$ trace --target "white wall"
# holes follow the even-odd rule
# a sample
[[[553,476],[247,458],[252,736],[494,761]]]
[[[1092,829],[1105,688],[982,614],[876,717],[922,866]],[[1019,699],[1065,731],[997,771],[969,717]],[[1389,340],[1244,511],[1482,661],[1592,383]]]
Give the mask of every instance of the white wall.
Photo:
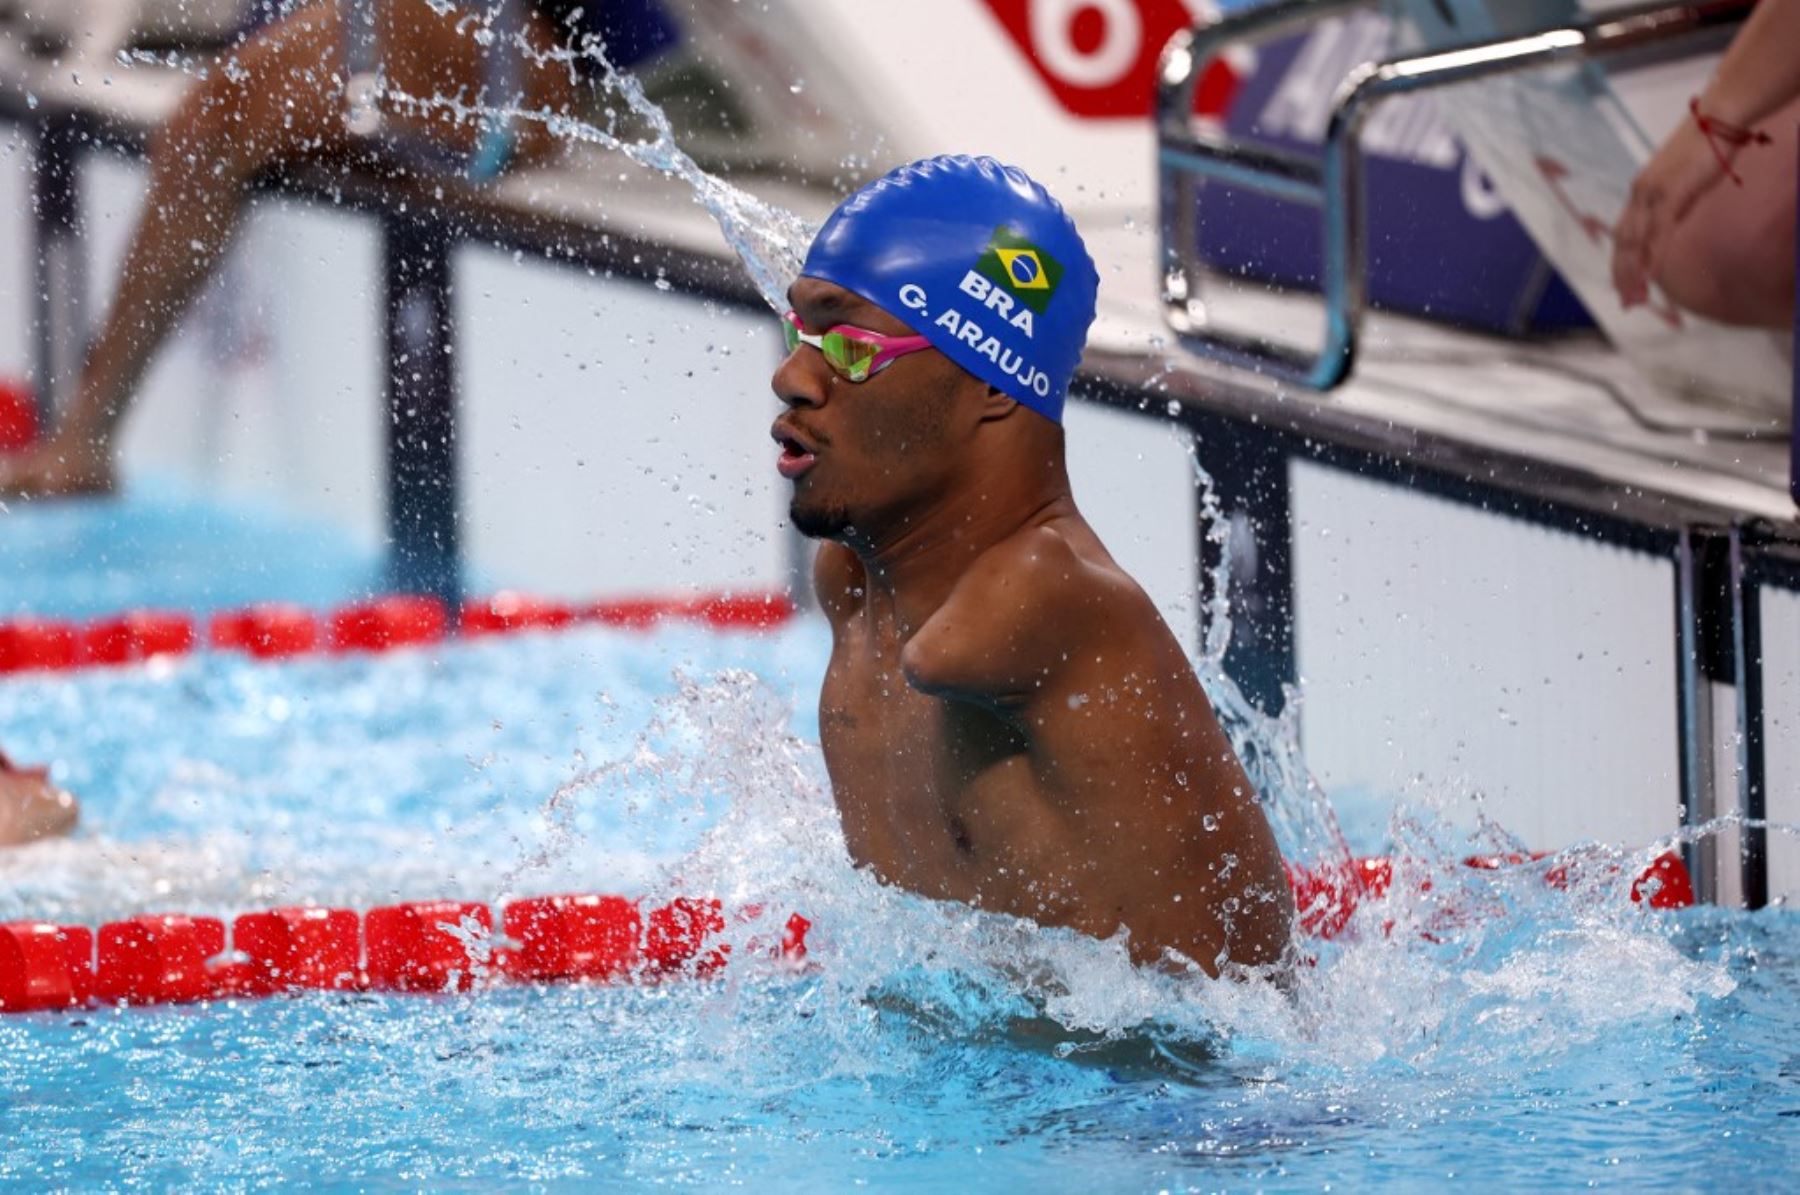
[[[1190,654],[1199,646],[1198,614],[1197,509],[1194,466],[1190,457],[1191,436],[1161,420],[1073,401],[1064,410],[1071,480],[1077,504],[1120,565],[1143,586]]]
[[[1430,789],[1473,789],[1486,794],[1486,811],[1536,849],[1553,849],[1584,838],[1638,844],[1674,830],[1679,822],[1671,564],[1308,463],[1296,463],[1293,472],[1297,655],[1306,698],[1302,723],[1308,762],[1328,787],[1357,786],[1398,794],[1416,777]],[[1463,820],[1472,821],[1472,807],[1458,803]]]
[[[780,586],[788,580],[789,548],[783,533],[787,485],[775,471],[776,450],[767,431],[779,408],[767,384],[781,345],[773,316],[706,304],[638,282],[598,278],[484,249],[465,249],[457,257],[465,543],[476,566],[511,584],[560,595]]]
[[[1800,833],[1800,592],[1764,588],[1761,603],[1765,674],[1765,745],[1767,769],[1766,815],[1771,822],[1785,823]],[[1800,837],[1772,829],[1768,836],[1770,898],[1800,901]]]
[[[761,312],[724,309],[635,282],[603,281],[485,249],[468,249],[457,260],[466,528],[472,560],[510,583],[570,596],[609,592],[781,585],[793,551],[785,525],[786,485],[775,472],[767,429],[778,409],[767,382],[780,350],[775,320]],[[1072,402],[1067,415],[1070,465],[1078,502],[1119,560],[1147,589],[1186,644],[1196,643],[1193,474],[1185,438],[1159,421]]]
[[[870,142],[885,165],[939,153],[989,154],[1022,167],[1047,186],[1085,225],[1087,215],[1109,207],[1143,213],[1153,207],[1156,181],[1151,169],[1155,134],[1149,118],[1081,120],[1066,113],[997,20],[981,4],[963,0],[907,0],[904,19],[885,19],[878,36],[881,52],[855,58],[854,94],[871,116]],[[866,43],[870,6],[863,0],[805,0],[792,6],[820,49]],[[980,102],[980,97],[1005,97],[1003,102]]]
[[[300,202],[264,199],[254,204],[227,261],[154,362],[125,425],[121,448],[126,477],[150,471],[173,473],[229,493],[283,501],[337,524],[358,540],[372,543],[382,531],[383,487],[379,385],[379,242],[368,220]],[[96,328],[110,302],[131,231],[144,201],[145,175],[141,166],[117,155],[96,152],[85,157],[83,208],[90,252],[88,317]]]
[[[32,347],[31,258],[29,248],[32,244],[31,187],[31,158],[33,143],[21,125],[0,123],[0,379],[28,380],[32,367]]]

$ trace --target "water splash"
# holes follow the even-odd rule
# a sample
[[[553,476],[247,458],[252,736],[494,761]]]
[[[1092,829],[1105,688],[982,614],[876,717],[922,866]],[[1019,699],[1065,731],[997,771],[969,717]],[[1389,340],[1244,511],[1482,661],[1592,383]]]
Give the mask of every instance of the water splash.
[[[615,65],[600,37],[585,34],[579,44],[540,51],[520,33],[505,34],[496,28],[498,8],[466,13],[455,28],[488,53],[513,53],[532,65],[562,67],[574,78],[591,80],[594,87],[647,125],[652,136],[640,141],[618,135],[618,111],[609,106],[609,129],[564,112],[522,106],[521,97],[495,97],[483,91],[471,100],[464,93],[420,95],[399,88],[382,69],[346,101],[348,125],[364,133],[379,129],[381,107],[463,128],[503,130],[525,121],[543,126],[551,136],[570,144],[586,144],[622,154],[635,164],[684,184],[714,220],[760,294],[774,311],[787,309],[786,290],[796,276],[817,228],[787,208],[768,202],[702,168],[680,144],[666,111],[649,99],[637,76]],[[127,46],[115,50],[112,61],[123,67],[141,65],[174,69],[204,79],[214,65],[174,49],[154,50]],[[217,66],[235,80],[247,76],[236,57],[229,55]],[[441,17],[460,7],[449,0],[418,0]]]
[[[33,1093],[30,1123],[0,1161],[33,1174],[55,1135],[131,1116],[166,1126],[172,1116],[248,1141],[272,1174],[307,1167],[350,1184],[393,1172],[393,1142],[431,1129],[405,1157],[418,1175],[467,1170],[502,1183],[522,1157],[571,1182],[615,1176],[727,1178],[793,1171],[829,1187],[874,1157],[900,1183],[927,1154],[946,1176],[976,1154],[1043,1159],[1040,1175],[1082,1167],[1116,1186],[1218,1185],[1221,1174],[1275,1180],[1349,1166],[1402,1143],[1459,1166],[1491,1149],[1506,1185],[1529,1185],[1531,1162],[1503,1148],[1522,1125],[1574,1125],[1611,1143],[1636,1131],[1641,1171],[1668,1178],[1675,1100],[1714,1128],[1723,1105],[1749,1138],[1766,1140],[1783,1103],[1746,1058],[1783,1058],[1790,1037],[1794,941],[1780,923],[1704,909],[1672,920],[1631,905],[1620,892],[1641,853],[1587,847],[1539,864],[1472,874],[1456,862],[1471,840],[1449,818],[1461,794],[1422,792],[1390,827],[1398,878],[1388,897],[1364,905],[1343,940],[1314,946],[1289,995],[1265,984],[1196,981],[1133,968],[1124,945],[926,900],[883,886],[850,865],[801,703],[816,692],[769,683],[784,670],[811,676],[823,665],[825,637],[808,623],[766,638],[592,630],[346,660],[241,668],[220,657],[188,660],[178,688],[134,670],[0,685],[0,716],[27,742],[81,742],[72,754],[109,774],[134,756],[218,758],[219,776],[189,775],[163,794],[128,778],[84,838],[21,851],[0,878],[0,904],[39,858],[93,849],[109,817],[149,841],[120,844],[146,861],[137,870],[95,879],[133,889],[216,861],[150,858],[179,829],[237,810],[230,835],[245,849],[287,838],[296,856],[257,859],[221,878],[216,913],[266,902],[224,890],[265,866],[316,862],[336,869],[319,895],[349,904],[411,896],[493,896],[496,875],[533,852],[548,856],[519,885],[644,893],[652,901],[678,892],[763,906],[763,918],[731,921],[733,960],[719,981],[651,987],[498,989],[473,998],[306,997],[165,1013],[0,1020],[0,1080]],[[800,976],[771,959],[774,931],[791,908],[810,915],[813,970]],[[562,789],[567,832],[555,851],[518,829],[531,795]],[[136,1135],[130,1158],[144,1152],[177,1175],[195,1166],[191,1135]],[[570,737],[566,716],[602,687],[624,712],[605,732]],[[642,880],[620,870],[628,853],[653,849],[671,821],[697,827],[664,848]],[[246,713],[246,681],[300,711],[278,724]],[[416,788],[405,809],[382,801],[365,808],[349,778],[372,774],[370,793]],[[535,759],[528,783],[487,784],[518,756]],[[590,786],[563,786],[575,746],[581,772],[621,771]],[[1773,1029],[1732,1019],[1762,1009],[1790,1009]],[[85,914],[114,915],[110,889],[86,893]],[[499,760],[472,781],[462,761],[487,747]],[[409,860],[431,869],[425,887],[394,876]],[[489,868],[481,844],[526,843]],[[1548,868],[1569,865],[1567,892],[1543,883]],[[669,684],[671,654],[702,661]]]
[[[505,127],[519,121],[539,123],[558,140],[595,146],[622,154],[635,164],[687,185],[694,199],[711,215],[765,302],[776,312],[787,309],[786,291],[798,274],[816,228],[790,210],[762,199],[703,169],[680,144],[666,112],[647,97],[640,79],[613,64],[600,40],[589,37],[581,48],[562,48],[540,55],[521,41],[514,49],[537,62],[551,61],[573,66],[578,62],[597,70],[597,84],[649,127],[652,137],[635,141],[564,112],[444,95],[418,96],[381,81],[380,98],[421,116],[446,115],[458,126],[474,121]]]
[[[1362,902],[1339,941],[1305,943],[1308,960],[1285,990],[1266,982],[1213,983],[1134,967],[1122,936],[1104,941],[889,888],[851,864],[814,745],[792,731],[790,705],[749,671],[728,669],[709,677],[682,676],[625,762],[647,767],[669,801],[727,800],[696,848],[667,863],[651,900],[685,893],[720,897],[730,908],[759,905],[777,916],[734,921],[723,934],[737,962],[706,999],[724,1023],[756,1022],[759,1035],[792,1031],[831,1042],[819,1057],[860,1072],[892,1066],[893,1033],[1008,1043],[1073,1059],[1117,1059],[1119,1049],[1160,1051],[1353,1078],[1381,1065],[1419,1074],[1495,1077],[1531,1058],[1565,1055],[1620,1025],[1692,1014],[1700,1001],[1729,995],[1733,983],[1718,966],[1688,959],[1671,944],[1661,917],[1628,901],[1630,881],[1663,843],[1637,852],[1585,845],[1534,864],[1493,872],[1472,871],[1460,859],[1477,847],[1517,846],[1491,822],[1472,839],[1445,816],[1448,796],[1400,806],[1391,827],[1396,875],[1388,894]],[[1290,722],[1258,714],[1221,678],[1214,678],[1261,759],[1297,767]],[[809,942],[818,968],[798,987],[769,956],[771,922],[801,910],[816,926]],[[1343,844],[1317,789],[1265,788],[1272,813],[1314,840]],[[751,1082],[760,1064],[726,1050],[711,1061]],[[589,784],[558,797],[610,801],[613,789]],[[1561,889],[1544,881],[1559,869]]]
[[[494,934],[474,913],[464,913],[454,922],[436,922],[434,928],[462,945],[469,960],[469,979],[476,988],[485,987],[494,975],[493,957],[496,946]],[[445,991],[456,991],[461,985],[463,977],[459,970],[452,969],[447,978]]]
[[[1669,841],[1631,850],[1586,844],[1522,866],[1479,872],[1462,863],[1467,855],[1523,853],[1521,842],[1485,817],[1469,833],[1449,817],[1465,795],[1428,789],[1397,805],[1389,829],[1395,880],[1384,895],[1363,900],[1338,940],[1299,942],[1306,961],[1283,988],[1257,976],[1220,984],[1133,967],[1123,935],[1104,941],[958,905],[925,900],[881,884],[851,864],[815,746],[792,732],[789,706],[749,671],[727,669],[707,678],[680,675],[629,763],[679,800],[724,799],[722,812],[698,845],[667,867],[657,895],[694,893],[808,915],[818,970],[805,983],[804,1014],[766,1005],[766,982],[791,984],[767,961],[767,922],[741,921],[725,931],[743,965],[713,997],[726,1019],[773,1017],[794,1031],[830,1038],[835,1065],[880,1069],[892,1039],[870,1029],[870,1017],[895,1031],[1010,1043],[1077,1060],[1139,1047],[1360,1081],[1375,1067],[1475,1084],[1572,1051],[1627,1024],[1670,1021],[1731,993],[1734,983],[1718,964],[1690,960],[1671,942],[1664,917],[1630,901],[1631,882]],[[1257,710],[1222,669],[1231,615],[1226,578],[1220,569],[1205,648],[1194,663],[1290,859],[1314,866],[1348,863],[1351,851],[1326,794],[1304,767],[1293,700],[1276,716]],[[1230,548],[1210,480],[1194,462],[1218,547]],[[558,799],[603,799],[615,773],[604,770]]]
[[[1224,662],[1232,637],[1231,559],[1235,526],[1222,510],[1217,485],[1199,458],[1197,440],[1185,435],[1180,441],[1193,469],[1200,496],[1199,513],[1213,560],[1208,569],[1204,617],[1205,635],[1199,658],[1194,663],[1199,679],[1257,793],[1285,859],[1338,868],[1350,861],[1350,850],[1328,796],[1306,768],[1299,736],[1300,694],[1291,686],[1284,687],[1284,705],[1274,717],[1259,709],[1225,671]]]

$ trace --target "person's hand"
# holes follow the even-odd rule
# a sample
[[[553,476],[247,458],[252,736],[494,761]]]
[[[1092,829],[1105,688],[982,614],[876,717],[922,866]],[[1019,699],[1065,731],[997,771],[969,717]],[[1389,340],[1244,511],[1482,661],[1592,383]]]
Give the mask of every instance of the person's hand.
[[[74,797],[51,783],[44,768],[16,768],[0,754],[0,846],[18,845],[69,833],[75,827],[80,810]]]
[[[117,483],[111,447],[87,437],[57,436],[23,451],[0,456],[0,496],[44,497],[110,493]]]
[[[1670,235],[1703,195],[1727,176],[1719,155],[1723,153],[1727,164],[1738,148],[1715,139],[1712,145],[1693,119],[1686,118],[1635,178],[1627,203],[1613,231],[1612,277],[1622,305],[1628,309],[1649,301],[1651,281]]]

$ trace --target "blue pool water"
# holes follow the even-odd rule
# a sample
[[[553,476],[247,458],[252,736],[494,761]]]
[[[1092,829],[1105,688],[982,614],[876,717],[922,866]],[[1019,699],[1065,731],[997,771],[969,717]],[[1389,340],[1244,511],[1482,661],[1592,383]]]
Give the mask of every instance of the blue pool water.
[[[1355,797],[1343,823],[1360,851],[1398,850],[1402,879],[1341,944],[1317,945],[1290,998],[1260,983],[1198,983],[1134,971],[1120,942],[1098,942],[897,894],[850,867],[823,782],[813,705],[828,643],[805,621],[773,636],[593,630],[273,665],[213,654],[139,668],[0,680],[0,741],[21,757],[48,761],[87,804],[80,835],[0,856],[0,915],[92,923],[142,910],[224,914],[302,900],[365,907],[398,899],[588,890],[659,896],[692,891],[809,915],[816,971],[792,976],[744,948],[725,980],[648,989],[561,987],[433,997],[324,995],[200,1006],[0,1017],[0,1180],[31,1187],[236,1186],[283,1178],[330,1186],[599,1185],[1106,1189],[1635,1185],[1788,1189],[1800,1151],[1800,919],[1788,911],[1651,913],[1621,897],[1639,853],[1572,852],[1570,892],[1547,889],[1538,873],[1475,873],[1453,865],[1463,853],[1506,845],[1498,829],[1473,842],[1427,803],[1387,816],[1387,802]],[[1284,846],[1315,850],[1340,828],[1293,777],[1270,783]],[[1273,728],[1245,724],[1265,779],[1292,769]],[[101,561],[65,552],[63,588],[80,593]],[[292,581],[320,592],[359,583],[349,566]],[[138,589],[130,600],[159,605],[183,594]]]
[[[106,615],[137,605],[201,612],[275,600],[321,606],[381,587],[384,567],[374,545],[358,543],[332,524],[242,499],[227,507],[171,479],[135,476],[120,497],[36,502],[16,499],[0,505],[0,618],[24,613],[73,617]]]
[[[1792,1177],[1800,1144],[1800,918],[1703,910],[1651,916],[1603,885],[1552,894],[1536,883],[1444,879],[1437,904],[1397,896],[1393,933],[1322,951],[1291,1002],[1259,985],[1197,984],[1133,972],[1120,947],[909,899],[849,868],[822,783],[811,708],[825,636],[809,623],[772,636],[587,631],[277,667],[206,655],[161,668],[0,683],[0,733],[84,793],[90,818],[79,838],[18,851],[0,865],[0,915],[90,921],[149,908],[225,913],[294,899],[362,905],[400,898],[574,889],[636,892],[708,891],[805,911],[817,922],[815,974],[744,963],[725,981],[649,989],[546,988],[427,998],[320,996],[179,1008],[0,1017],[0,1177],[35,1185],[177,1185],[304,1177],[328,1185],[596,1181],[1056,1189],[1362,1185],[1738,1184],[1775,1190]],[[1396,831],[1429,867],[1435,836],[1459,850],[1427,810]],[[1445,929],[1443,887],[1486,918]]]

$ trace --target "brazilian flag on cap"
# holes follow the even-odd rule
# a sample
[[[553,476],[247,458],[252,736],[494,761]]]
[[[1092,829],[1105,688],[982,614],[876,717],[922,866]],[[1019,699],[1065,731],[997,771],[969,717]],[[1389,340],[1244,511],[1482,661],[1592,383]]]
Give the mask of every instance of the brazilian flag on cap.
[[[998,285],[1033,312],[1042,314],[1062,278],[1064,266],[1047,252],[1005,226],[997,227],[976,266],[976,271]]]

